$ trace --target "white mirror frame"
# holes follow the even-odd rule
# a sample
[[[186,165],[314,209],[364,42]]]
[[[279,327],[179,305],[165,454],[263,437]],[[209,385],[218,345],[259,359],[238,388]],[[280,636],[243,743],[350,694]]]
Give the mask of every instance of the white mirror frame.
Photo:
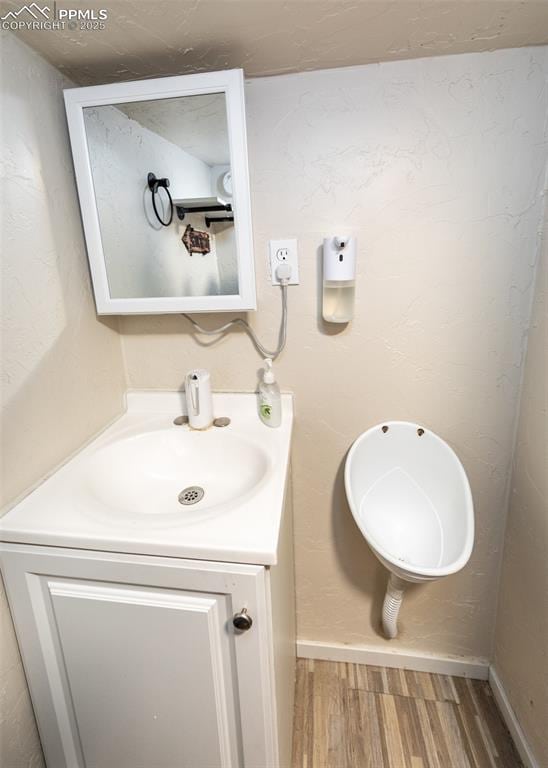
[[[226,312],[256,309],[256,299],[245,112],[243,70],[236,69],[216,72],[159,78],[105,85],[68,89],[64,91],[65,104],[82,218],[97,309],[98,314],[161,314],[185,312]],[[84,108],[130,102],[162,99],[225,92],[233,190],[232,194],[235,213],[235,238],[237,250],[239,294],[191,297],[114,298],[110,295],[84,121]]]

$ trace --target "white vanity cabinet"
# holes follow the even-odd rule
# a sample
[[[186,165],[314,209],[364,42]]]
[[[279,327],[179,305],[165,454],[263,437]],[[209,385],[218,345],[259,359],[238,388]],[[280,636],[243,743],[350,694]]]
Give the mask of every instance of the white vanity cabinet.
[[[290,768],[294,668],[293,602],[284,587],[293,580],[282,564],[271,567],[85,551],[17,544],[2,544],[3,572],[48,768]],[[236,631],[232,617],[245,607],[253,623],[248,631]]]
[[[283,421],[279,429],[264,427],[257,415],[254,393],[214,393],[214,413],[228,417],[229,426],[197,432],[177,424],[182,410],[181,393],[127,393],[127,412],[0,519],[0,562],[48,768],[290,768],[295,667],[295,616],[289,451],[293,416],[291,395],[283,395]],[[200,484],[204,496],[191,507],[180,503],[179,490]],[[234,617],[243,613],[253,624],[241,632],[234,625]]]

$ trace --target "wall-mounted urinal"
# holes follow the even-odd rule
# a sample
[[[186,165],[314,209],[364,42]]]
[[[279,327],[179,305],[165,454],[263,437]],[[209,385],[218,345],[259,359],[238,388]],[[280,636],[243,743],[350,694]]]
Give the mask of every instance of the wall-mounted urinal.
[[[465,566],[471,554],[474,540],[474,520],[472,496],[465,470],[453,450],[435,433],[409,422],[393,421],[374,426],[356,439],[347,456],[345,468],[345,486],[349,505],[356,523],[373,552],[391,573],[383,606],[383,629],[388,638],[397,636],[397,619],[406,582],[426,582],[455,573]]]

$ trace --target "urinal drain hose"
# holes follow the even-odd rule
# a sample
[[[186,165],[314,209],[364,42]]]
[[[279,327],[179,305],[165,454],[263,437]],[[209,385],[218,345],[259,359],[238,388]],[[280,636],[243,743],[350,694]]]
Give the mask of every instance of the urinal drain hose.
[[[388,583],[387,589],[383,604],[382,619],[383,630],[387,638],[392,639],[396,637],[398,633],[397,621],[400,609],[402,603],[405,584],[403,580],[391,573]]]

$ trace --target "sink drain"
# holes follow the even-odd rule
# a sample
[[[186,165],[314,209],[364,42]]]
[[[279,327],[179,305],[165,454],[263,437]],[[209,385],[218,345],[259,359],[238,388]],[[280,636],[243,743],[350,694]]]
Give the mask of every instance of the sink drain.
[[[197,503],[203,498],[204,494],[204,489],[198,486],[189,486],[181,491],[178,496],[178,501],[183,505],[192,505]]]

